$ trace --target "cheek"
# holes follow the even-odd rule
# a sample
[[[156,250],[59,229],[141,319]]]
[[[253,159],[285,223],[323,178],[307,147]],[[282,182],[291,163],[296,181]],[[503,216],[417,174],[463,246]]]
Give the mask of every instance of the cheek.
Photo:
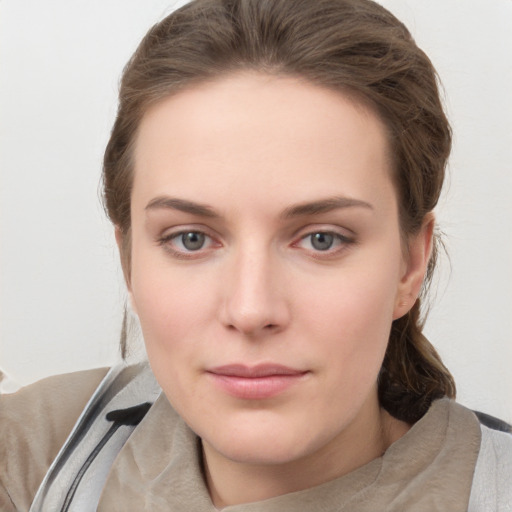
[[[325,363],[331,364],[334,370],[330,375],[331,380],[342,379],[344,388],[355,393],[364,381],[369,385],[375,381],[383,359],[387,345],[392,322],[399,272],[399,258],[397,258],[385,268],[374,263],[359,265],[342,272],[336,278],[315,286],[309,283],[310,295],[303,302],[298,316],[302,319],[302,326],[310,339],[323,340],[323,347],[318,349],[325,351]],[[299,296],[298,290],[295,295]]]
[[[390,263],[386,264],[371,261],[365,262],[362,256],[356,264],[345,267],[328,278],[313,279],[303,283],[294,292],[295,297],[302,297],[301,315],[323,318],[326,330],[334,326],[343,332],[354,335],[359,331],[377,329],[383,325],[391,325],[398,286],[400,265],[399,258],[387,258]],[[308,290],[307,294],[302,290]]]
[[[135,309],[138,315],[148,350],[171,350],[176,348],[176,344],[195,328],[200,328],[204,320],[204,316],[198,315],[199,311],[205,312],[211,308],[211,294],[206,293],[204,284],[201,280],[201,276],[196,273],[185,272],[181,269],[170,265],[165,256],[159,255],[155,256],[155,251],[141,249],[134,251],[132,259],[131,294]]]
[[[194,386],[189,385],[197,378],[197,370],[201,360],[197,356],[197,351],[205,344],[200,334],[206,330],[206,314],[199,314],[211,308],[206,302],[206,294],[197,293],[198,284],[190,281],[156,265],[149,265],[138,268],[135,263],[132,278],[132,289],[149,362],[157,379],[171,402],[177,409],[183,410],[183,398],[195,399]]]
[[[137,306],[138,314],[145,342],[149,350],[154,349],[171,352],[179,349],[181,342],[194,336],[194,331],[201,328],[202,320],[196,313],[199,308],[204,307],[191,293],[179,293],[175,291],[171,292],[167,289],[162,289],[160,283],[154,287],[147,286],[139,289],[134,295]]]

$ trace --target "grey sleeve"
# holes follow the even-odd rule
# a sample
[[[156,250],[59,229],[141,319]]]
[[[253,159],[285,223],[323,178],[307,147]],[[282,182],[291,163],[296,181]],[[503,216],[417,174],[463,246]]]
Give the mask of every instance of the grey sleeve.
[[[481,425],[482,433],[482,438],[480,450],[475,470],[468,512],[512,512],[512,435],[508,433],[497,431]]]

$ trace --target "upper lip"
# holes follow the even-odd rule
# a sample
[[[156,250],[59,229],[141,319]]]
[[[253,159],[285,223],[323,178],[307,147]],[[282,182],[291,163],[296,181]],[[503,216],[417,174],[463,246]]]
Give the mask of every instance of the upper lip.
[[[260,364],[252,366],[241,364],[230,364],[226,365],[209,368],[207,372],[219,375],[237,377],[250,378],[254,378],[272,376],[286,376],[301,375],[307,372],[303,370],[297,369],[278,364]]]

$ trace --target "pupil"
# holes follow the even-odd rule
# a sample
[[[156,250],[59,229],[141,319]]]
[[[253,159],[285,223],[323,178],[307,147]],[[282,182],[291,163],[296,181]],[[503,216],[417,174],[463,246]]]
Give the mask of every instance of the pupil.
[[[201,249],[204,244],[205,240],[205,235],[201,233],[195,232],[190,232],[182,234],[182,242],[184,247],[188,250],[192,251]]]
[[[316,233],[312,235],[311,242],[313,247],[317,250],[324,251],[330,249],[332,246],[334,239],[333,235],[326,233]]]

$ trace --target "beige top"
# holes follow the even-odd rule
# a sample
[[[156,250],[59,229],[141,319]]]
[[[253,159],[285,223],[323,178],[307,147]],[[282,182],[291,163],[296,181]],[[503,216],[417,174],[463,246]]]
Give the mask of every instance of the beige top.
[[[273,512],[300,511],[331,512],[439,511],[462,512],[467,510],[474,469],[479,451],[481,431],[478,421],[473,413],[452,401],[444,399],[435,402],[426,415],[380,457],[347,475],[317,487],[256,503],[227,507],[226,512]],[[165,396],[161,395],[119,453],[110,472],[98,507],[99,511],[174,511],[215,512],[202,476],[200,457],[200,442],[171,407]],[[107,371],[102,369],[54,377],[28,387],[13,395],[0,397],[0,511],[28,510],[39,483],[90,396]]]

